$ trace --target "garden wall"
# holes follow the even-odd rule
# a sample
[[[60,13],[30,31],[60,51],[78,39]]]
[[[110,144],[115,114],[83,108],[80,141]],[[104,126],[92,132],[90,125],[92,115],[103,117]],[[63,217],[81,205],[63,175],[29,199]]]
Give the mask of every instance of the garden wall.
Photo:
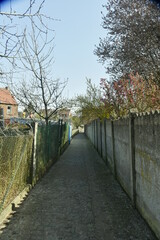
[[[157,234],[160,240],[160,117],[157,113],[156,115],[147,116],[143,116],[135,119],[134,123],[135,141],[135,167],[136,177],[135,175],[136,183],[136,203],[137,207],[152,228]]]
[[[136,206],[142,215],[156,234],[160,240],[160,163],[160,116],[159,112],[154,114],[138,116],[131,116],[130,118],[122,119],[115,121],[105,120],[101,123],[97,120],[85,126],[85,132],[104,160],[109,166],[112,172],[131,199],[134,206]]]

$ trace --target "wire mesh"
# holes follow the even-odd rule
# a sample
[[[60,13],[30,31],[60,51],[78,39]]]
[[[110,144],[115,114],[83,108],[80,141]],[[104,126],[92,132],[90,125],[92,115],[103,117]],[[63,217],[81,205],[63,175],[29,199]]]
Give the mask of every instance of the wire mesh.
[[[47,170],[58,158],[61,151],[61,150],[68,140],[68,133],[69,127],[67,123],[63,124],[62,125],[60,121],[58,124],[46,126],[44,125],[38,126],[37,140],[36,153],[36,178],[39,179]]]
[[[31,166],[32,146],[33,136],[31,135],[27,135],[29,136],[14,136],[0,137],[0,211],[1,211],[23,190],[28,183],[30,183],[31,178],[30,173]]]
[[[36,155],[36,177],[37,179],[41,177],[43,175],[53,162],[55,162],[58,157],[59,141],[59,125],[53,125],[45,126],[41,125],[43,126],[38,126],[37,138]]]
[[[47,170],[58,158],[62,150],[68,141],[69,134],[69,125],[60,122],[53,125],[45,126],[47,125],[40,125],[38,126],[36,146],[36,179],[33,179],[33,134],[27,135],[19,135],[19,131],[17,136],[14,136],[15,132],[9,135],[3,134],[0,135],[0,213],[25,187],[29,184],[35,182],[42,177]],[[4,131],[1,132],[4,133]]]

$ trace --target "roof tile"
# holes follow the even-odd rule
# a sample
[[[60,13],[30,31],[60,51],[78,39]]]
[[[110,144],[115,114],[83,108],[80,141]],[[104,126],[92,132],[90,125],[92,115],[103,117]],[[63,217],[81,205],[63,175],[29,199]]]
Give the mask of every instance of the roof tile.
[[[0,88],[0,104],[6,104],[17,105],[17,103],[14,97],[8,89],[4,88]]]

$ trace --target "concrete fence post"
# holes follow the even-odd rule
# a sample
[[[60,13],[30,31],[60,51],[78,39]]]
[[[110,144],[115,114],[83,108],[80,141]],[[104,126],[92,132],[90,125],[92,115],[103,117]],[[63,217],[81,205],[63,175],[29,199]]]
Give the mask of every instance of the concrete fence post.
[[[112,146],[112,153],[113,167],[113,173],[116,180],[117,177],[117,170],[116,166],[115,153],[115,148],[114,133],[114,123],[115,122],[111,121],[111,132]]]
[[[62,136],[62,129],[63,125],[62,127],[63,123],[63,121],[64,120],[60,119],[59,118],[58,125],[59,131],[58,129],[59,133],[59,140],[58,149],[58,153],[57,153],[59,157],[61,153]]]
[[[106,130],[106,121],[108,120],[104,119],[104,144],[105,150],[104,155],[105,159],[104,159],[106,163],[107,161],[107,144],[106,137],[107,137],[106,133],[107,135]]]
[[[94,146],[94,120],[92,123],[92,142]]]
[[[133,206],[136,207],[136,177],[135,160],[135,144],[134,127],[134,117],[131,113],[129,120],[129,152],[131,167],[131,197]]]
[[[94,119],[94,147],[96,144],[96,121]]]
[[[100,155],[102,158],[102,121],[100,119]]]
[[[98,152],[98,119],[96,119],[96,148]]]
[[[38,128],[38,124],[39,123],[35,122],[34,127],[34,133],[33,148],[33,164],[32,169],[33,167],[32,178],[32,183],[34,181],[36,174],[36,155],[37,141],[37,136]]]

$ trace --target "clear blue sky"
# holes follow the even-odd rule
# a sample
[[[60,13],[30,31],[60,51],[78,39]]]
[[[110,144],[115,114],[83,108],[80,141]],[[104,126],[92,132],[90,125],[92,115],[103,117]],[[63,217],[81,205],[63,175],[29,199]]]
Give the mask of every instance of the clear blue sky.
[[[48,0],[46,3],[45,8],[46,13],[51,16],[56,18],[60,18],[61,22],[54,22],[54,28],[56,32],[55,43],[55,62],[54,66],[55,72],[55,76],[62,79],[67,78],[69,79],[67,90],[67,94],[71,97],[76,94],[85,93],[86,85],[86,77],[91,78],[95,84],[99,84],[99,79],[106,76],[104,66],[97,62],[97,57],[93,53],[96,44],[98,44],[100,36],[104,36],[105,32],[101,26],[102,19],[101,17],[102,5],[107,1],[103,0],[83,0],[79,1],[71,0],[54,0],[53,2]]]
[[[99,37],[104,37],[106,33],[101,26],[102,19],[101,12],[103,9],[102,5],[106,3],[107,0],[83,0],[79,1],[71,0],[46,0],[43,10],[46,14],[54,18],[62,19],[56,23],[56,21],[51,23],[53,24],[52,28],[55,29],[55,45],[54,56],[55,62],[53,66],[54,71],[54,77],[63,80],[68,78],[69,81],[65,93],[68,97],[72,97],[78,94],[85,93],[86,87],[86,77],[91,78],[93,82],[98,86],[100,79],[106,77],[104,66],[97,62],[97,57],[93,53],[95,45],[99,43]],[[18,10],[24,8],[25,0],[22,1],[18,0],[14,2],[13,7],[17,12]]]

